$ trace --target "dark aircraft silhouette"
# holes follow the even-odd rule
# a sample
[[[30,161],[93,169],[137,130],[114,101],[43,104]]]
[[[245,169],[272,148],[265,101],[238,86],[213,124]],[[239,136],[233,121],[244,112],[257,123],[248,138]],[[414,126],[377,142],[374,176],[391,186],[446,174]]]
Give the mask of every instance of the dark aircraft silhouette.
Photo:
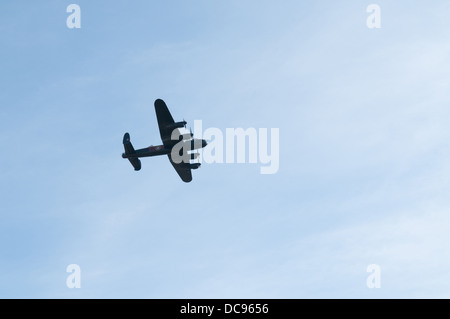
[[[161,139],[164,145],[152,146],[136,150],[134,148],[130,141],[130,137],[129,133],[125,133],[123,141],[125,152],[121,156],[128,159],[137,172],[141,169],[140,157],[147,157],[163,155],[168,155],[170,161],[173,166],[180,177],[184,182],[188,182],[192,181],[191,169],[196,169],[200,167],[201,163],[190,163],[190,160],[195,159],[200,155],[197,153],[186,153],[189,151],[205,147],[207,144],[206,140],[193,138],[192,130],[189,134],[181,134],[177,128],[186,127],[187,121],[175,122],[163,100],[157,99],[154,104],[160,133]]]

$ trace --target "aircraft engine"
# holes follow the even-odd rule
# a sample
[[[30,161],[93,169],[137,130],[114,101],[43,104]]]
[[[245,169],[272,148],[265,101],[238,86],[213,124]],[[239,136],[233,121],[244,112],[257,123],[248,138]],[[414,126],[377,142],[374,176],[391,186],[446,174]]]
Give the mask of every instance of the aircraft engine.
[[[191,153],[190,155],[190,159],[193,160],[198,158],[199,157],[199,153]]]
[[[189,134],[184,134],[180,135],[179,139],[180,141],[183,140],[188,140],[192,138],[193,136],[193,134],[191,133],[187,133]]]
[[[169,129],[173,130],[174,129],[178,128],[182,128],[186,126],[187,122],[186,121],[182,121],[180,122],[176,122],[172,124],[167,125],[166,128]]]

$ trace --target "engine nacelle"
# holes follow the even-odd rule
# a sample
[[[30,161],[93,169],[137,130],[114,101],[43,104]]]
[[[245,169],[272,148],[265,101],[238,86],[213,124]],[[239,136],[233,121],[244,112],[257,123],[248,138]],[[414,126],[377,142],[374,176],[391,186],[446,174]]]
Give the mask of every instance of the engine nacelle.
[[[166,126],[167,129],[172,130],[178,128],[182,128],[186,126],[187,122],[185,121],[180,121],[182,122],[177,122],[170,124]]]
[[[199,153],[191,153],[193,154],[188,154],[190,155],[190,159],[193,160],[197,159],[199,157]]]
[[[192,138],[193,136],[193,134],[191,133],[187,133],[189,134],[184,134],[180,135],[179,139],[180,141],[184,140],[188,140]]]
[[[188,165],[191,167],[189,168],[193,169],[197,169],[202,165],[199,163],[193,163]]]

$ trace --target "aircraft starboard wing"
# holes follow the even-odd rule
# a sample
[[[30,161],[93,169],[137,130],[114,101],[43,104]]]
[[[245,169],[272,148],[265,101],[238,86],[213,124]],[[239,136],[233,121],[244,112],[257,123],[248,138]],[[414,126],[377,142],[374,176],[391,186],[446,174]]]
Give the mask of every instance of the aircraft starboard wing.
[[[178,164],[174,163],[171,157],[171,154],[168,154],[169,159],[174,168],[182,180],[187,183],[192,181],[192,179],[191,168],[186,165],[186,164],[182,162]]]

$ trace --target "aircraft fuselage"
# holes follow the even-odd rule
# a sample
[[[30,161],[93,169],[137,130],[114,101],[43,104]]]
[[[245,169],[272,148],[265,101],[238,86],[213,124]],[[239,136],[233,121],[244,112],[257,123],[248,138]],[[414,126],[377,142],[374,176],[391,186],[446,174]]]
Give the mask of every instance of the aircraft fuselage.
[[[128,153],[122,153],[122,158],[133,158],[148,157],[171,154],[173,147],[178,144],[175,144],[169,148],[168,148],[163,145],[153,146],[136,150],[134,153],[126,154]],[[182,147],[187,147],[189,151],[205,147],[208,143],[204,140],[198,139],[193,139],[189,141],[181,141],[177,143],[183,143]]]
[[[134,154],[129,154],[123,153],[122,156],[124,158],[131,158],[136,157],[134,158],[145,157],[149,157],[153,156],[166,155],[170,153],[172,149],[166,148],[162,145],[157,145],[159,146],[151,146],[149,147],[136,150]]]

